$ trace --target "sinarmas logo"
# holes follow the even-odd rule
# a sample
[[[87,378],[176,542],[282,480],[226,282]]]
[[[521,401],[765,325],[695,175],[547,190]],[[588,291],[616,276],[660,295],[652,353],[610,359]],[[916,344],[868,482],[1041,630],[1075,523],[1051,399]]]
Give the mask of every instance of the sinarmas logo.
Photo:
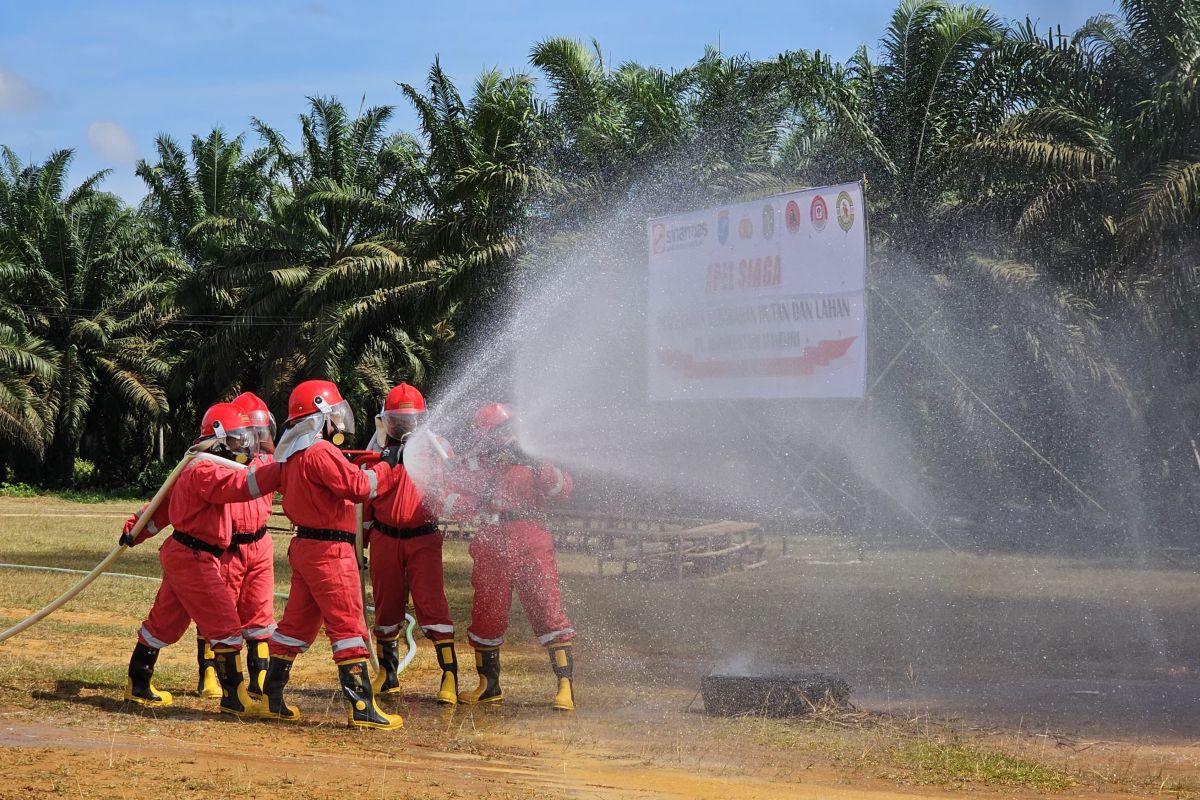
[[[708,235],[708,225],[705,221],[695,223],[669,226],[663,223],[655,223],[652,227],[651,234],[652,252],[657,254],[681,248],[701,245]]]

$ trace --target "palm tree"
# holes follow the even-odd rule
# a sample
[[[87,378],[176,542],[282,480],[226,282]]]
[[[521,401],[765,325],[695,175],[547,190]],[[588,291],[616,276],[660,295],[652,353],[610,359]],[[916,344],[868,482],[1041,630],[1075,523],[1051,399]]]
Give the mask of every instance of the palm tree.
[[[143,426],[143,441],[148,447],[150,432],[144,425],[162,415],[168,408],[162,386],[167,371],[164,361],[154,355],[153,337],[161,320],[159,314],[142,302],[147,285],[175,274],[182,266],[175,252],[159,242],[157,232],[148,220],[123,207],[118,198],[95,190],[104,173],[93,174],[69,194],[64,191],[71,151],[57,151],[43,164],[23,165],[11,150],[3,149],[4,168],[0,175],[0,265],[15,287],[11,302],[24,314],[34,351],[55,367],[46,388],[43,404],[54,413],[44,473],[49,481],[62,484],[69,479],[87,427],[96,441],[117,439],[111,433],[116,426],[136,420]]]
[[[52,431],[53,416],[46,402],[47,388],[55,379],[55,353],[44,342],[29,334],[18,325],[0,322],[0,442],[38,458],[42,457]],[[0,479],[4,477],[6,464],[0,464]]]
[[[229,140],[221,129],[215,127],[206,137],[192,136],[190,158],[170,136],[161,135],[156,139],[157,163],[139,162],[136,171],[147,185],[148,192],[143,209],[156,223],[169,244],[187,257],[193,265],[198,265],[206,255],[204,243],[195,228],[209,216],[252,217],[264,208],[271,186],[268,151],[264,148],[246,154],[243,134]]]
[[[320,374],[341,382],[350,395],[370,391],[374,395],[385,382],[377,369],[380,353],[390,354],[389,374],[419,380],[428,356],[416,329],[394,311],[428,279],[427,270],[406,257],[401,239],[411,222],[407,210],[407,181],[417,146],[409,137],[388,134],[385,128],[393,112],[390,107],[371,107],[352,119],[339,101],[313,98],[309,114],[301,115],[301,144],[294,151],[280,132],[256,120],[268,168],[282,180],[273,184],[264,206],[242,204],[209,212],[191,229],[221,255],[198,272],[197,280],[210,288],[232,319],[214,336],[199,342],[190,366],[199,401],[214,400],[244,385],[261,389],[269,396],[283,393],[275,390],[308,376]],[[389,303],[390,316],[372,315],[373,306]]]
[[[533,221],[532,209],[554,186],[540,162],[545,143],[545,118],[537,103],[531,78],[521,73],[505,77],[493,70],[482,73],[476,80],[471,96],[465,100],[436,60],[429,71],[424,93],[408,83],[400,86],[418,114],[421,141],[412,162],[408,192],[412,223],[406,240],[415,259],[438,267],[427,319],[448,321],[479,308],[478,299],[504,293],[521,239]]]
[[[1117,294],[1135,297],[1165,283],[1181,301],[1194,280],[1186,263],[1171,260],[1195,238],[1200,210],[1200,106],[1195,100],[1200,84],[1200,10],[1186,0],[1125,0],[1120,17],[1105,14],[1091,19],[1069,38],[1056,33],[1041,38],[1027,25],[1020,54],[1026,80],[1040,97],[1037,105],[1012,114],[999,129],[968,146],[968,155],[987,168],[1012,211],[1006,218],[1011,230],[1057,274],[1102,296]]]
[[[555,213],[567,224],[592,216],[597,207],[630,206],[659,213],[783,187],[774,167],[777,150],[785,129],[788,95],[773,64],[760,64],[740,55],[727,57],[710,47],[693,66],[673,72],[629,62],[611,70],[604,62],[598,45],[558,37],[535,45],[530,62],[544,73],[553,91],[546,119],[549,136],[548,165],[564,188],[555,199]]]

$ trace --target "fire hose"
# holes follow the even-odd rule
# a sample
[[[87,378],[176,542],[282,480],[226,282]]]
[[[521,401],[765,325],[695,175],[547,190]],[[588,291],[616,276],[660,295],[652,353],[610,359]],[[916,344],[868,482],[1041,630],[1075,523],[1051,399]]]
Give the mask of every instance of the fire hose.
[[[416,644],[414,634],[416,619],[410,614],[405,614],[405,635],[407,650],[400,662],[396,672],[401,673],[409,666],[416,655]],[[82,575],[89,574],[88,570],[13,563],[0,563],[0,569],[23,570],[60,574],[77,574]],[[161,583],[162,579],[158,577],[129,573],[103,572],[104,577],[134,580],[157,583]],[[288,593],[274,592],[273,597],[287,601]],[[374,611],[373,605],[369,610]]]
[[[127,547],[125,544],[118,544],[99,564],[66,592],[46,606],[10,628],[0,633],[0,643],[34,625],[68,602],[81,592],[112,565]],[[130,539],[136,538],[150,521],[165,496],[189,462],[200,454],[196,448],[189,448],[180,461],[167,477],[135,523],[129,534]]]

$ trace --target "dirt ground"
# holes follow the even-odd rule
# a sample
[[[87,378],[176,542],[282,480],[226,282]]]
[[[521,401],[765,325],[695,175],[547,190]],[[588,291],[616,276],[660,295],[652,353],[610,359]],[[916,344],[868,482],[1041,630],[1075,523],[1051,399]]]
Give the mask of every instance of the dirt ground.
[[[213,702],[194,697],[194,648],[189,638],[164,652],[155,683],[176,693],[177,705],[154,713],[121,702],[124,668],[136,629],[156,590],[154,582],[104,577],[65,609],[0,647],[0,800],[51,797],[120,798],[324,797],[451,798],[878,798],[958,796],[1027,797],[1200,797],[1200,687],[1188,665],[1197,648],[1190,620],[1199,606],[1194,569],[1172,565],[1129,566],[1127,562],[976,554],[956,556],[897,547],[867,553],[843,542],[799,537],[760,571],[666,584],[595,578],[589,557],[562,554],[563,580],[569,609],[582,633],[577,647],[579,712],[564,715],[548,709],[553,679],[517,608],[504,654],[506,703],[501,707],[445,709],[432,703],[437,666],[426,642],[405,677],[405,695],[385,703],[406,718],[402,731],[349,730],[324,642],[297,661],[291,699],[305,714],[298,724],[220,719]],[[52,500],[0,498],[0,562],[89,568],[110,549],[125,508],[117,504],[81,505]],[[717,718],[704,715],[696,689],[707,672],[795,668],[831,669],[851,681],[855,708],[805,719]],[[78,577],[0,568],[0,627],[7,627],[62,592]],[[447,544],[447,584],[456,620],[469,619],[468,557],[461,542]],[[148,577],[158,574],[155,544],[126,553],[115,569]],[[278,583],[286,591],[286,536],[276,536]]]

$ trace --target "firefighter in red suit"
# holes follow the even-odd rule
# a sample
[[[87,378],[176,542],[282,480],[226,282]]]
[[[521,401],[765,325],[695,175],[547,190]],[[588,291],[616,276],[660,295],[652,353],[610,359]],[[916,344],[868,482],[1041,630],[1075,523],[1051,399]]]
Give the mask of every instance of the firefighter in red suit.
[[[454,631],[443,583],[443,537],[438,528],[438,516],[454,513],[460,495],[444,493],[443,460],[450,458],[447,444],[429,431],[416,432],[426,414],[426,402],[417,388],[403,383],[392,388],[377,419],[377,433],[371,444],[373,450],[397,445],[403,448],[397,480],[390,490],[380,493],[366,510],[370,521],[370,570],[375,608],[374,633],[380,670],[375,683],[377,693],[400,692],[397,670],[399,662],[398,640],[404,624],[406,606],[411,593],[416,619],[426,637],[433,641],[442,674],[436,701],[456,705],[458,693]]]
[[[231,552],[225,564],[227,582],[235,596],[246,647],[246,662],[250,696],[260,696],[269,659],[268,642],[276,627],[274,612],[274,547],[266,526],[272,511],[272,494],[267,494],[247,503],[234,504],[230,507],[233,525]],[[252,393],[246,392],[234,398],[233,403],[244,410],[258,439],[259,453],[254,457],[257,464],[273,463],[275,421],[264,401]]]
[[[357,525],[354,504],[372,500],[379,491],[388,491],[395,479],[393,469],[399,461],[399,448],[383,448],[380,461],[365,471],[351,464],[338,448],[354,430],[354,416],[332,381],[310,380],[297,385],[289,399],[289,416],[276,450],[284,512],[298,529],[287,553],[292,570],[291,588],[284,612],[269,642],[270,661],[263,689],[269,716],[287,720],[299,719],[299,710],[285,702],[283,695],[294,658],[310,646],[324,623],[338,670],[342,692],[349,704],[349,722],[356,727],[399,728],[403,720],[378,709],[367,671],[368,644],[354,542]]]
[[[271,512],[272,502],[269,493],[250,502],[229,504],[233,529],[230,548],[221,561],[223,574],[234,596],[246,644],[245,661],[249,693],[252,699],[259,699],[268,659],[267,641],[274,628],[274,549],[265,527]],[[258,442],[258,451],[251,460],[256,466],[273,462],[275,422],[264,401],[247,391],[232,400],[247,415]],[[221,697],[222,693],[217,678],[215,654],[210,644],[197,631],[197,657],[199,674],[197,692],[202,697]],[[141,511],[127,521],[125,531],[131,530]]]
[[[568,496],[572,487],[571,475],[551,464],[531,459],[519,449],[513,428],[514,412],[510,406],[498,403],[483,406],[474,417],[479,445],[467,456],[461,476],[463,493],[473,493],[482,521],[469,547],[473,562],[471,581],[474,593],[468,638],[474,649],[479,680],[478,688],[458,695],[462,703],[486,703],[502,701],[499,652],[507,626],[512,593],[515,589],[540,645],[547,647],[558,690],[551,706],[561,710],[574,710],[572,683],[573,663],[571,644],[576,634],[563,609],[553,539],[544,519],[543,508]]]
[[[224,579],[221,562],[230,546],[232,525],[229,504],[249,501],[274,490],[280,477],[274,465],[256,466],[243,470],[198,457],[186,466],[173,486],[169,497],[136,540],[129,536],[131,525],[122,533],[121,542],[133,547],[170,523],[175,531],[158,551],[164,578],[148,617],[143,621],[129,666],[125,699],[147,706],[171,705],[172,694],[155,689],[151,680],[160,649],[178,641],[194,619],[201,636],[212,643],[217,676],[222,692],[220,712],[240,716],[259,716],[262,707],[249,697],[241,665],[242,629],[234,598]],[[220,403],[211,407],[203,417],[198,445],[209,452],[229,459],[246,460],[254,455],[258,441],[245,414],[233,403]]]

